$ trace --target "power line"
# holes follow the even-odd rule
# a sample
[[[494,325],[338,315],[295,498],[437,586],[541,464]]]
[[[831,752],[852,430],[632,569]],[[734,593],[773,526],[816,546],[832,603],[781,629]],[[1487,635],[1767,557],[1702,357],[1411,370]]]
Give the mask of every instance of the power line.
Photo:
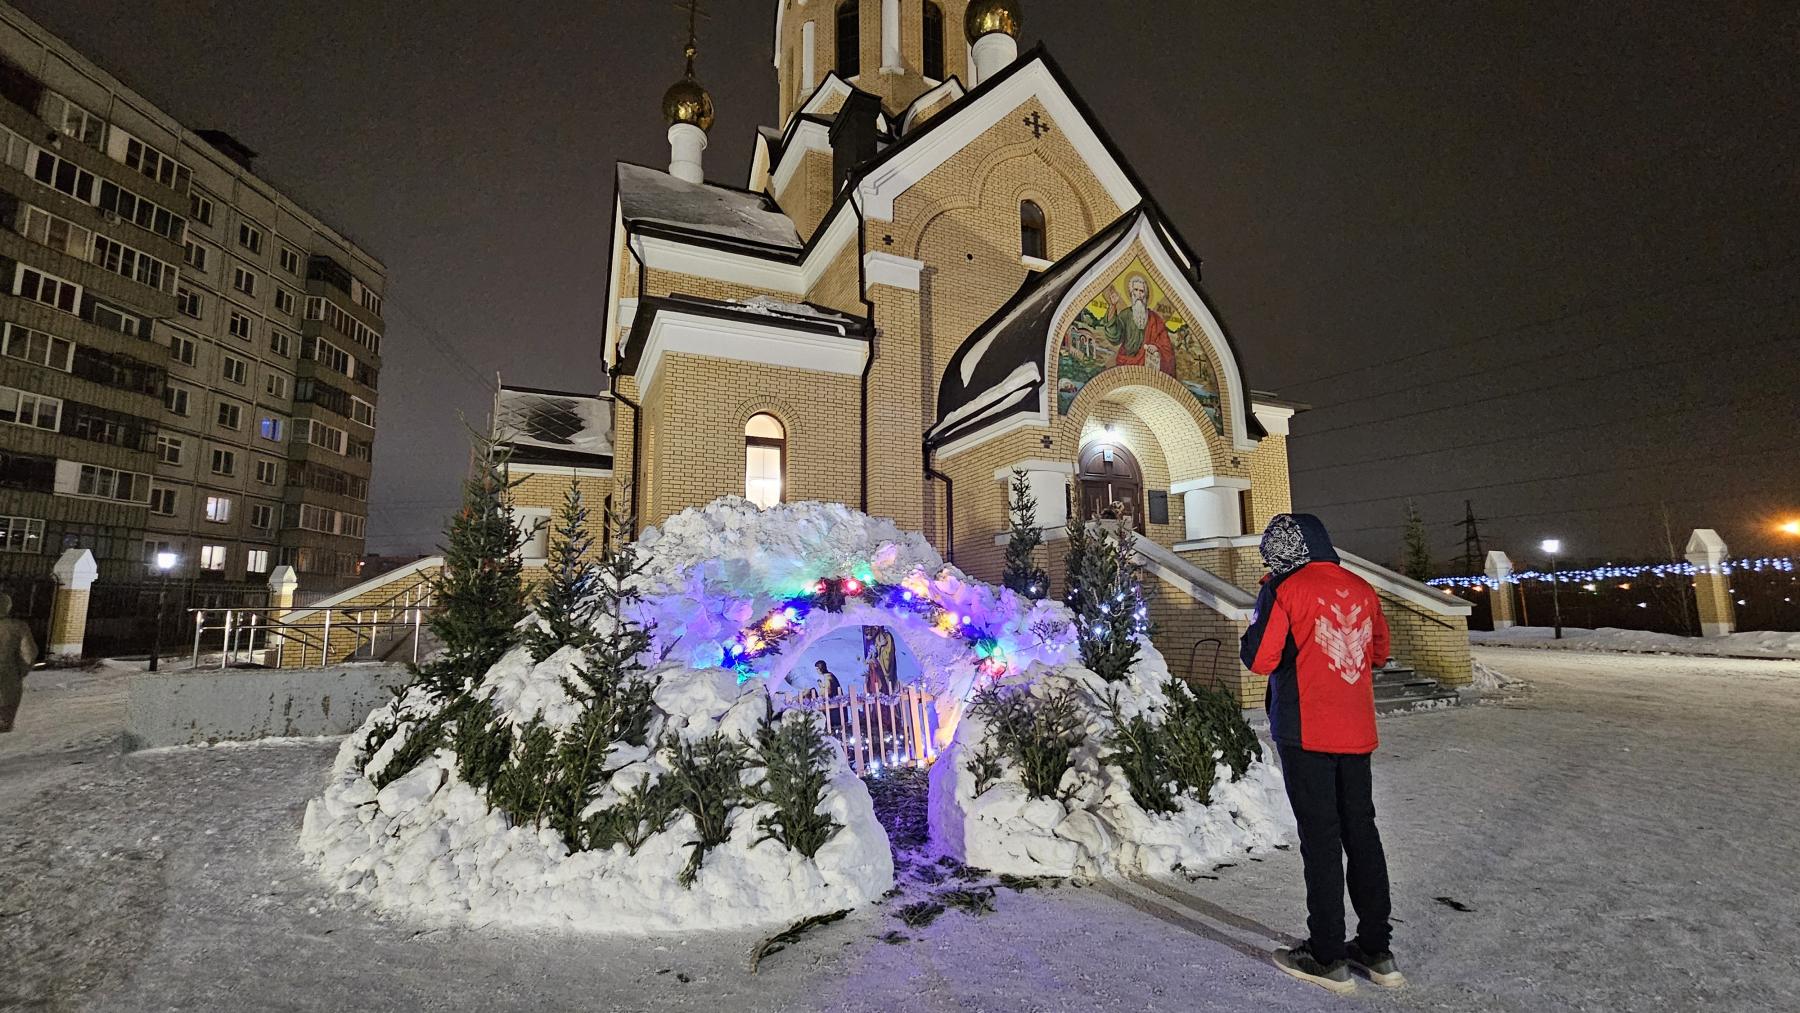
[[[1469,492],[1596,476],[1618,472],[1662,468],[1674,464],[1698,461],[1723,461],[1752,456],[1763,456],[1784,451],[1787,447],[1756,448],[1727,454],[1709,453],[1664,459],[1645,464],[1618,466],[1569,472],[1563,474],[1447,488],[1309,505],[1312,510],[1368,504],[1415,497]]]
[[[1447,345],[1377,360],[1335,372],[1284,384],[1284,389],[1293,390],[1375,368],[1462,349],[1501,337],[1638,304],[1656,301],[1688,288],[1705,288],[1757,274],[1800,261],[1800,256],[1789,256],[1672,285],[1651,293],[1644,293],[1580,309],[1507,326]]]
[[[1716,411],[1736,407],[1753,398],[1743,397],[1722,402],[1699,399],[1685,407],[1675,408],[1661,408],[1638,414],[1607,420],[1570,426],[1545,427],[1511,435],[1466,442],[1429,450],[1403,452],[1290,470],[1290,474],[1297,475],[1369,464],[1437,455],[1454,451],[1497,445],[1545,436],[1552,436],[1598,429],[1650,419],[1669,418],[1701,411]]]
[[[1538,393],[1587,382],[1604,377],[1612,377],[1705,358],[1716,358],[1719,354],[1749,351],[1768,345],[1794,341],[1795,335],[1783,335],[1769,340],[1736,345],[1726,349],[1709,349],[1701,353],[1680,355],[1584,374],[1557,382],[1534,387],[1507,391],[1457,403],[1342,424],[1324,429],[1295,433],[1295,437],[1308,438],[1346,430],[1388,423],[1507,399],[1527,394]]]
[[[418,329],[427,342],[446,363],[460,371],[460,375],[484,391],[493,391],[494,381],[482,370],[476,366],[439,331],[416,312],[403,303],[388,299],[387,304],[396,308]]]

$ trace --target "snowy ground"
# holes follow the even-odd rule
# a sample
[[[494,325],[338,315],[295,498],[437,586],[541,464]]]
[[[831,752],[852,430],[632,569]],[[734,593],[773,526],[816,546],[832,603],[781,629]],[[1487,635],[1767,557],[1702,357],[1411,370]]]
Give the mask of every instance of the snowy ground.
[[[118,755],[107,748],[123,699],[104,682],[32,687],[16,733],[0,744],[0,1009],[757,1010],[1786,1010],[1800,1008],[1800,960],[1788,943],[1800,930],[1800,823],[1791,788],[1800,776],[1800,663],[1484,649],[1477,656],[1531,687],[1499,704],[1388,718],[1377,763],[1378,804],[1394,873],[1399,952],[1415,985],[1394,995],[1366,986],[1346,1001],[1277,975],[1260,956],[1304,920],[1296,853],[1237,863],[1181,888],[1000,890],[989,916],[947,912],[926,929],[908,930],[886,909],[820,929],[747,974],[748,935],[629,940],[483,930],[428,930],[372,917],[330,894],[298,864],[293,842],[303,802],[321,789],[330,743]]]
[[[1745,658],[1800,659],[1800,633],[1775,631],[1740,632],[1720,637],[1696,638],[1647,631],[1612,628],[1586,629],[1565,627],[1562,640],[1555,639],[1552,627],[1514,627],[1499,631],[1470,631],[1470,641],[1477,645],[1500,646],[1586,651],[1605,651]]]

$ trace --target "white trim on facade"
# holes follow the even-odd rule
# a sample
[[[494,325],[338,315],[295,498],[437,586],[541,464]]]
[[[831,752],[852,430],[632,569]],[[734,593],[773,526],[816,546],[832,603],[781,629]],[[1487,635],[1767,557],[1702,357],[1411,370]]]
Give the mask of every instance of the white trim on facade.
[[[925,266],[922,261],[880,251],[871,251],[864,254],[865,287],[880,285],[916,292],[920,290],[922,272]]]
[[[836,258],[858,235],[855,210],[846,202],[835,217],[825,223],[810,254],[799,264],[781,262],[663,237],[639,235],[630,237],[631,247],[645,269],[660,270],[740,284],[749,287],[803,297],[811,291]]]
[[[1133,208],[1143,199],[1120,164],[1112,156],[1067,95],[1056,83],[1042,59],[1035,60],[955,114],[953,121],[940,125],[932,134],[889,159],[857,184],[869,218],[892,222],[897,198],[970,144],[1028,99],[1035,97],[1073,145],[1119,208]]]
[[[1064,461],[1032,458],[1023,460],[995,469],[994,476],[996,480],[1009,481],[1013,470],[1049,472],[1071,476],[1075,475],[1076,469],[1074,464]]]
[[[1290,421],[1296,413],[1294,409],[1281,406],[1252,402],[1251,410],[1269,436],[1287,436],[1290,431]]]
[[[960,437],[933,448],[933,458],[939,461],[949,460],[959,454],[982,445],[988,441],[1018,430],[1029,428],[1042,429],[1046,434],[1052,431],[1042,419],[1031,412],[1014,416],[997,426]],[[1021,390],[1017,396],[1023,396],[1025,392]]]
[[[1216,475],[1208,475],[1180,481],[1171,484],[1168,491],[1172,494],[1179,494],[1207,488],[1228,488],[1238,490],[1252,489],[1251,479]]]
[[[1412,604],[1423,607],[1427,611],[1446,616],[1468,617],[1473,612],[1473,604],[1448,593],[1441,592],[1338,547],[1337,552],[1346,567],[1379,589],[1384,590]]]
[[[803,161],[805,152],[814,151],[830,155],[832,151],[829,138],[829,130],[824,124],[809,120],[799,124],[788,139],[773,170],[771,180],[771,193],[778,195],[786,192]]]
[[[640,391],[649,392],[665,354],[688,354],[831,373],[860,376],[869,352],[868,342],[858,339],[666,309],[657,315],[645,342],[636,373]]]
[[[508,463],[509,474],[522,475],[548,475],[581,478],[611,478],[615,472],[611,469],[589,468],[564,465]]]

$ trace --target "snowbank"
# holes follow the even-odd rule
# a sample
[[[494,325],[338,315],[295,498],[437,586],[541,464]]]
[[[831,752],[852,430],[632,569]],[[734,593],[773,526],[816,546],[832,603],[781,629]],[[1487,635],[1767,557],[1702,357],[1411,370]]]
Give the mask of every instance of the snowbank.
[[[1565,627],[1563,640],[1555,640],[1553,628],[1520,626],[1498,631],[1470,631],[1470,642],[1475,645],[1682,655],[1757,658],[1800,659],[1800,633],[1772,631],[1741,632],[1720,637],[1700,638],[1617,628],[1582,629]]]
[[[1207,806],[1184,796],[1176,813],[1152,814],[1136,804],[1122,769],[1102,761],[1112,720],[1106,701],[1110,691],[1118,690],[1122,716],[1128,720],[1140,712],[1157,724],[1167,703],[1163,688],[1170,675],[1160,653],[1146,642],[1128,678],[1114,687],[1077,663],[1032,670],[1023,690],[1042,700],[1071,689],[1080,703],[1087,734],[1058,790],[1064,799],[1030,798],[1018,771],[1007,761],[1004,776],[979,793],[970,761],[990,739],[990,730],[976,713],[965,714],[950,745],[933,766],[930,777],[930,823],[933,845],[966,863],[1001,874],[1093,877],[1167,874],[1179,867],[1199,870],[1232,855],[1272,847],[1290,838],[1294,826],[1279,772],[1269,760],[1255,760],[1237,782],[1222,762]]]
[[[775,808],[767,802],[738,809],[732,818],[730,840],[708,852],[691,887],[677,882],[695,836],[693,818],[683,814],[631,855],[624,846],[571,853],[553,829],[515,825],[458,775],[455,753],[441,748],[410,772],[379,790],[358,763],[370,730],[391,717],[414,722],[431,712],[422,692],[416,690],[375,714],[341,746],[324,796],[307,805],[300,841],[301,851],[335,887],[364,896],[378,908],[427,920],[632,933],[777,924],[871,902],[892,887],[893,871],[886,835],[876,821],[868,790],[834,749],[825,797],[819,809],[842,826],[811,860],[764,836],[757,823]],[[768,703],[762,682],[738,683],[733,673],[668,665],[649,673],[659,681],[649,742],[667,731],[691,741],[713,733],[751,737]],[[555,729],[565,728],[579,713],[560,685],[580,657],[568,648],[535,665],[522,647],[497,664],[486,679],[496,710],[517,727],[538,716]],[[588,808],[591,812],[614,804],[646,774],[655,779],[668,771],[653,750],[619,743],[612,750],[619,764]],[[405,740],[405,725],[370,758],[366,770],[377,774]],[[743,772],[746,785],[762,779],[760,766]]]

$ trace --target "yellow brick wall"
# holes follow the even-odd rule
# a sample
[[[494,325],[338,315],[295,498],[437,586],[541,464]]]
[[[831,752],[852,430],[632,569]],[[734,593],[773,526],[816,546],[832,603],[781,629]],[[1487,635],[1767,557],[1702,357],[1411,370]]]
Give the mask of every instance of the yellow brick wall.
[[[1252,481],[1250,518],[1252,530],[1261,531],[1275,515],[1292,511],[1290,476],[1286,436],[1270,435],[1261,440],[1257,447],[1249,456],[1249,477]]]
[[[1443,616],[1427,612],[1382,589],[1377,588],[1392,640],[1391,652],[1394,658],[1409,665],[1449,686],[1468,685],[1472,680],[1471,661],[1466,617]]]
[[[785,499],[858,503],[860,498],[859,377],[682,354],[664,356],[655,382],[643,400],[646,434],[669,434],[671,438],[646,441],[642,478],[644,486],[642,525],[655,524],[683,509],[707,503],[722,495],[745,493],[744,423],[753,415],[765,411],[783,421],[787,442]]]
[[[85,636],[91,590],[76,590],[66,587],[56,587],[52,597],[52,609],[47,650],[67,645],[80,645]]]
[[[1265,679],[1246,670],[1238,660],[1238,645],[1247,623],[1226,618],[1155,575],[1147,573],[1143,585],[1152,627],[1152,641],[1164,655],[1171,672],[1197,685],[1226,689],[1245,707],[1262,704]]]

